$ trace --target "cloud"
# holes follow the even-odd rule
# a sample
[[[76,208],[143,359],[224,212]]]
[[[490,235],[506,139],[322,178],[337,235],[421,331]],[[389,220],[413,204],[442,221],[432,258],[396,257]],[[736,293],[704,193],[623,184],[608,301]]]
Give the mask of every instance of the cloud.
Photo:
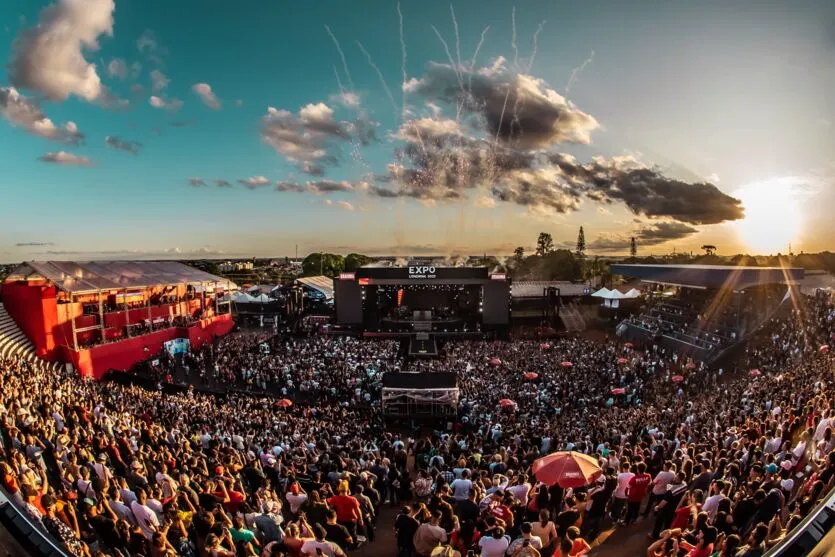
[[[248,189],[253,190],[270,184],[270,180],[263,176],[254,176],[246,179],[239,179],[238,183],[242,185]]]
[[[42,247],[52,246],[56,245],[52,242],[20,242],[15,244],[16,247]]]
[[[50,152],[38,158],[38,160],[48,163],[52,163],[61,165],[92,166],[92,162],[88,157],[75,155],[64,151],[59,151],[57,152]]]
[[[203,179],[199,177],[191,177],[189,178],[188,179],[188,184],[193,187],[203,187],[207,185],[206,181]]]
[[[671,241],[684,239],[699,232],[698,230],[686,224],[677,222],[661,221],[638,229],[629,234],[602,234],[589,243],[588,248],[597,251],[621,251],[629,249],[631,245],[631,238],[634,237],[638,246],[655,246]]]
[[[77,258],[126,259],[168,259],[207,258],[228,255],[226,251],[210,246],[204,246],[196,248],[189,248],[171,247],[155,249],[114,249],[98,250],[76,249],[54,250],[44,250],[36,253],[45,255],[58,256],[69,256]]]
[[[231,187],[232,185],[228,180],[222,179],[215,179],[213,182],[216,187],[222,188]]]
[[[306,191],[305,187],[295,182],[280,181],[276,185],[275,190],[279,192],[293,192],[300,193]]]
[[[691,224],[712,224],[742,218],[743,212],[740,201],[724,193],[712,184],[685,182],[667,177],[659,169],[649,167],[630,156],[606,158],[596,157],[584,165],[572,156],[536,148],[519,148],[482,136],[476,136],[458,122],[440,117],[407,120],[393,136],[403,142],[396,152],[395,160],[377,181],[389,186],[369,188],[369,195],[381,197],[410,197],[425,203],[452,202],[467,198],[470,191],[479,188],[488,188],[493,199],[526,207],[535,214],[558,214],[576,211],[584,200],[604,206],[617,202],[623,203],[636,215],[674,220]]]
[[[159,44],[155,34],[152,30],[146,29],[137,40],[136,43],[137,48],[140,53],[153,53],[159,50]]]
[[[234,104],[235,104],[236,107],[240,107],[243,106],[244,102],[242,99],[237,99]]]
[[[451,65],[434,62],[427,64],[423,78],[413,78],[402,85],[406,92],[423,96],[430,101],[439,100],[449,104],[460,104],[463,109],[480,117],[482,128],[489,136],[521,148],[541,148],[563,143],[575,143],[586,144],[591,141],[590,133],[600,126],[595,118],[579,109],[572,103],[552,89],[541,79],[508,69],[504,57],[498,57],[490,67],[475,68],[464,65],[456,68]]]
[[[114,0],[59,0],[40,11],[38,26],[20,32],[13,45],[11,60],[9,64],[9,75],[13,85],[32,89],[41,93],[51,100],[66,100],[71,94],[88,101],[98,100],[104,90],[95,65],[84,58],[83,50],[97,50],[99,35],[112,36]]]
[[[198,83],[192,86],[192,90],[197,94],[205,105],[214,110],[218,110],[221,108],[221,104],[219,100],[212,90],[211,86],[206,83]]]
[[[357,109],[360,107],[360,98],[358,94],[350,91],[345,91],[331,97],[334,102],[337,102],[348,108]]]
[[[75,145],[83,142],[84,136],[78,129],[74,122],[68,122],[61,126],[56,126],[50,119],[46,117],[37,105],[22,95],[13,87],[0,88],[0,113],[14,126],[24,128],[29,132],[40,137],[69,145]]]
[[[166,90],[170,83],[170,79],[163,73],[160,70],[156,69],[150,72],[150,76],[152,83],[152,92],[160,92]]]
[[[115,77],[121,79],[127,79],[129,72],[128,64],[124,59],[120,58],[115,58],[110,61],[107,66],[107,72],[110,77]]]
[[[373,140],[376,124],[362,117],[350,122],[335,120],[333,109],[324,103],[314,103],[301,107],[298,116],[286,110],[269,107],[267,113],[261,119],[261,139],[289,161],[295,164],[304,172],[320,175],[324,173],[324,166],[337,164],[339,151],[338,144],[342,142],[357,142],[366,144]]]
[[[343,200],[337,201],[333,201],[329,199],[325,199],[323,202],[325,205],[338,207],[347,211],[355,211],[356,207],[351,203],[347,201]]]
[[[131,140],[123,140],[117,136],[106,136],[105,140],[105,144],[111,148],[128,152],[135,155],[142,149],[142,143]]]
[[[279,181],[276,185],[275,190],[279,192],[292,192],[299,193],[306,192],[318,195],[326,195],[336,193],[352,193],[370,190],[371,186],[366,182],[360,182],[352,183],[348,181],[318,180],[309,180],[303,184],[293,181]]]
[[[176,98],[167,99],[157,96],[150,96],[149,101],[150,105],[155,108],[168,110],[174,112],[175,112],[182,108],[183,102]]]

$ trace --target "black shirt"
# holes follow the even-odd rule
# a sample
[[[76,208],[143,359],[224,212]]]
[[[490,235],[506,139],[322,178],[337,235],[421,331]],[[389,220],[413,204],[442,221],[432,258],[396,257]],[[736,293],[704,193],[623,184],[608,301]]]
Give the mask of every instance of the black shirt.
[[[323,524],[327,534],[326,536],[326,540],[336,543],[344,551],[348,551],[351,545],[349,541],[351,538],[349,531],[343,526],[339,524]]]
[[[102,515],[97,515],[89,518],[89,522],[102,542],[110,548],[115,548],[121,546],[121,539],[116,528],[116,521]]]
[[[413,537],[419,527],[419,522],[414,518],[409,515],[401,513],[396,518],[394,526],[397,533],[397,543],[398,547],[413,549]]]
[[[480,511],[478,504],[473,501],[468,499],[460,502],[457,505],[456,513],[461,523],[474,521],[479,517]]]

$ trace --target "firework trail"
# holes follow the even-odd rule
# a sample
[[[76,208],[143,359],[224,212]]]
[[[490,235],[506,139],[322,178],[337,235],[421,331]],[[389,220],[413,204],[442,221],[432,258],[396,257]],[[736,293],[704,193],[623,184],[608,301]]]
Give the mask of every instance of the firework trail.
[[[387,84],[383,75],[379,68],[373,60],[370,54],[360,42],[356,40],[356,44],[366,57],[369,64],[376,73],[386,94],[394,108],[395,120],[396,122],[399,112],[398,108],[391,91]]]
[[[335,46],[342,61],[345,73],[347,77],[351,91],[354,92],[354,86],[348,66],[347,62],[346,57],[341,47],[339,42],[335,36],[332,32],[328,25],[323,26],[332,40]]]
[[[460,44],[460,40],[459,29],[454,9],[452,4],[450,4],[451,17],[454,29],[456,44],[456,53],[458,66],[460,69],[461,63]]]
[[[565,97],[569,94],[570,90],[577,80],[577,77],[582,70],[588,65],[593,62],[594,56],[594,50],[592,50],[589,58],[586,60],[579,66],[573,69],[571,73],[567,84],[565,88]]]
[[[471,60],[468,86],[471,96],[472,86],[472,75],[474,71],[477,56],[485,40],[486,34],[489,31],[490,27],[488,24],[483,30],[479,41],[475,49]]]
[[[519,53],[517,43],[516,20],[516,12],[515,5],[512,9],[512,33],[511,44],[514,51],[514,66],[518,69],[518,65]]]
[[[404,123],[406,118],[408,109],[407,104],[407,94],[405,86],[407,79],[406,63],[407,59],[407,53],[404,35],[404,21],[402,12],[400,6],[400,2],[397,2],[397,10],[399,21],[399,34],[401,50],[401,65],[402,81],[401,85],[402,97],[401,123]]]
[[[527,68],[528,73],[530,73],[536,57],[538,49],[538,38],[543,29],[546,22],[544,19],[539,25],[533,36],[533,47],[532,52]]]

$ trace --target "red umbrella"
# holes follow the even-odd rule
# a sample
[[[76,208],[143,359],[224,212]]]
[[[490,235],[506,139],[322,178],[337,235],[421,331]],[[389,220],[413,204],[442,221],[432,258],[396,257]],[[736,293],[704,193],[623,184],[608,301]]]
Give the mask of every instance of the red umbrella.
[[[629,342],[628,342],[624,344],[624,347],[628,348],[632,348],[634,346],[633,343]]]
[[[611,394],[614,395],[622,395],[626,393],[626,389],[621,387],[619,388],[615,388],[611,389]]]
[[[692,362],[688,362],[685,367],[686,369],[691,370],[696,368],[696,364]]]
[[[489,360],[489,364],[494,366],[498,366],[502,363],[500,359],[496,358],[493,358]]]
[[[509,399],[503,399],[499,400],[499,405],[504,408],[515,407],[516,403],[513,401]]]
[[[527,372],[524,374],[524,378],[528,380],[534,380],[538,378],[538,374],[534,372]]]
[[[568,368],[573,366],[573,363],[569,361],[564,361],[559,364],[563,367],[564,367]]]
[[[541,343],[540,345],[540,349],[544,349],[543,350],[552,348],[550,343]]]
[[[291,400],[287,399],[282,399],[278,401],[277,401],[275,405],[276,406],[280,408],[288,408],[292,406],[293,404]]]
[[[598,478],[603,473],[596,459],[587,455],[572,451],[560,451],[538,459],[533,463],[532,470],[538,480],[550,486],[556,484],[564,489],[581,487],[587,485]]]
[[[625,358],[618,358],[617,360],[617,364],[622,365],[627,363],[629,361]]]
[[[819,352],[824,353],[824,354],[829,352],[830,348],[829,345],[823,345],[819,348]]]
[[[679,383],[683,381],[684,379],[684,377],[680,375],[676,375],[672,377],[672,381],[676,383]]]
[[[761,375],[761,371],[758,369],[751,369],[749,373],[749,375],[753,377],[757,377]]]

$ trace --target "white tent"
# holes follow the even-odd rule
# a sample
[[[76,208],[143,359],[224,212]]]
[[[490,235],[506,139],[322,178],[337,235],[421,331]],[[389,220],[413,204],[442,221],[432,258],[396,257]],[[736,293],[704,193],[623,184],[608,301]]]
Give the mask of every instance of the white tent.
[[[636,298],[640,296],[640,292],[637,289],[633,288],[627,292],[624,296],[626,298]]]
[[[608,297],[611,292],[610,290],[605,287],[604,287],[590,295],[596,297],[600,297],[604,298]]]
[[[250,303],[255,301],[255,298],[243,292],[234,292],[231,296],[232,301],[236,303]]]
[[[628,297],[616,289],[612,290],[609,290],[604,287],[600,290],[591,295],[593,296],[603,298],[603,307],[618,308],[619,306],[619,300]]]

